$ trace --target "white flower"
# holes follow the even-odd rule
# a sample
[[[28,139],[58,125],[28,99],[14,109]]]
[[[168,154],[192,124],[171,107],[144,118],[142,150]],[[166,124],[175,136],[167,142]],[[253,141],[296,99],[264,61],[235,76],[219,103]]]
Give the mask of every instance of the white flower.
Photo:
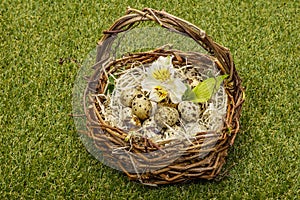
[[[175,70],[172,64],[172,57],[168,56],[169,57],[164,57],[160,56],[147,70],[146,78],[141,82],[142,88],[146,91],[150,92],[150,99],[154,101],[158,102],[165,99],[168,95],[173,103],[178,103],[182,101],[182,96],[187,88],[182,81],[178,78],[174,78]]]

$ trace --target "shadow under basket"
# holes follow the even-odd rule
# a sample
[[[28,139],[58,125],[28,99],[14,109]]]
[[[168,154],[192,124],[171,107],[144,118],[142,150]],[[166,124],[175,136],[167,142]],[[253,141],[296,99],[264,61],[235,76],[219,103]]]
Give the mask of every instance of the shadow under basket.
[[[165,12],[147,8],[140,10],[128,8],[126,14],[115,22],[99,41],[97,51],[97,58],[93,74],[89,79],[85,92],[85,113],[87,120],[88,137],[93,141],[92,145],[101,155],[101,159],[106,165],[124,172],[131,180],[135,180],[147,185],[173,184],[190,180],[203,179],[211,180],[218,176],[225,162],[229,147],[233,145],[240,126],[239,122],[244,95],[244,91],[229,50],[213,41],[205,32],[188,22]],[[188,65],[213,65],[223,74],[229,74],[223,83],[226,94],[226,101],[227,105],[221,128],[217,130],[209,130],[196,133],[193,137],[185,138],[155,141],[147,137],[133,135],[128,131],[118,127],[108,121],[103,113],[103,109],[109,101],[105,96],[109,87],[111,73],[116,79],[120,70],[126,71],[139,65],[148,66],[160,57],[172,56],[172,64],[178,68]],[[166,29],[193,39],[196,44],[201,46],[206,52],[205,54],[197,52],[189,52],[163,47],[143,52],[131,52],[118,58],[111,59],[111,47],[115,37],[119,34],[134,28],[147,21],[155,23]]]

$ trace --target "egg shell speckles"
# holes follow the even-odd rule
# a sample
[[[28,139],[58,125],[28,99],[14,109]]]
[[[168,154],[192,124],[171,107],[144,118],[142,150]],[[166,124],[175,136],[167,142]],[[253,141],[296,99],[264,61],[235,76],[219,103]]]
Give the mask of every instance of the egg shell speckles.
[[[193,123],[189,123],[185,125],[186,132],[192,135],[196,134],[196,133],[208,131],[207,130],[205,126],[195,122],[191,122]]]
[[[198,104],[188,101],[184,101],[178,104],[178,110],[182,119],[188,122],[195,121],[198,119],[201,112],[200,106]]]
[[[126,107],[122,109],[121,114],[121,119],[124,120],[124,119],[132,117],[133,113],[132,114],[132,109],[130,107]]]
[[[120,101],[123,105],[127,107],[131,107],[133,99],[136,98],[134,97],[142,92],[135,88],[130,88],[130,89],[122,91],[120,97]]]
[[[126,130],[135,130],[140,128],[141,127],[141,123],[138,117],[134,115],[131,115],[133,116],[127,118],[123,120],[123,126],[127,127],[124,129]]]
[[[147,119],[143,122],[142,126],[143,130],[145,136],[151,137],[155,136],[161,132],[162,128],[157,125],[153,117],[151,117]]]
[[[169,107],[159,107],[157,111],[154,116],[154,118],[156,122],[160,127],[165,128],[166,128],[168,124],[168,126],[172,126],[177,122],[179,118],[179,114],[177,110],[175,108]]]
[[[140,120],[144,120],[148,118],[149,118],[152,109],[152,105],[149,99],[142,94],[137,94],[139,95],[136,95],[132,102],[132,113],[137,116]]]
[[[164,133],[164,138],[168,139],[167,138],[175,137],[176,138],[179,134],[180,136],[184,135],[184,129],[181,127],[177,125],[175,125],[170,128],[172,129],[168,128]]]

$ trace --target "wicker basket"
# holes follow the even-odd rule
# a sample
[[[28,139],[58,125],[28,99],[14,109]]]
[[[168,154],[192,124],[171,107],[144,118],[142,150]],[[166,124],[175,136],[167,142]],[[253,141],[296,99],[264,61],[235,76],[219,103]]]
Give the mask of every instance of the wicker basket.
[[[88,136],[93,140],[94,148],[101,152],[101,157],[107,165],[125,172],[131,180],[137,180],[145,184],[155,185],[176,183],[196,179],[206,179],[208,180],[216,178],[225,162],[229,146],[233,145],[234,141],[239,130],[239,121],[242,105],[244,101],[244,90],[241,85],[241,81],[235,68],[232,57],[228,49],[214,42],[206,33],[187,21],[181,19],[162,11],[146,8],[142,11],[134,9],[128,8],[126,15],[117,20],[104,34],[98,44],[96,65],[94,73],[90,78],[87,86],[85,92],[86,105],[85,112],[87,119]],[[174,140],[161,143],[157,143],[146,137],[130,137],[128,133],[108,123],[103,118],[100,107],[106,100],[100,97],[105,91],[109,83],[108,72],[112,74],[121,68],[123,69],[132,68],[133,64],[137,62],[144,64],[148,64],[154,62],[160,56],[167,56],[169,55],[173,56],[173,65],[182,66],[189,62],[202,64],[209,62],[213,62],[222,73],[229,75],[224,82],[224,87],[227,95],[227,99],[226,119],[224,119],[223,128],[217,132],[200,132],[196,134],[192,141],[188,139],[184,140]],[[151,21],[157,23],[162,27],[177,33],[179,33],[191,38],[199,45],[207,51],[207,55],[194,52],[185,52],[164,48],[159,48],[144,52],[131,53],[109,62],[109,52],[115,36],[120,33],[129,30],[146,21]]]

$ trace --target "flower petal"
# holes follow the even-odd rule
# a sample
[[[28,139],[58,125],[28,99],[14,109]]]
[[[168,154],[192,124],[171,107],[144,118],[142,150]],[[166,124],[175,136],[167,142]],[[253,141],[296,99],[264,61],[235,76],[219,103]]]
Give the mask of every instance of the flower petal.
[[[151,78],[152,77],[148,77],[144,79],[141,83],[142,88],[146,91],[150,91],[156,86],[161,84],[160,82],[156,80]]]
[[[174,103],[178,103],[182,101],[182,97],[185,91],[186,91],[186,87],[184,83],[178,79],[174,79],[173,83],[168,85],[169,86],[168,89],[170,96],[171,101]]]
[[[154,101],[157,102],[159,102],[166,98],[168,95],[168,91],[164,88],[160,86],[156,86],[151,90],[149,98]]]
[[[162,82],[167,81],[173,78],[174,76],[175,71],[172,64],[172,58],[171,56],[165,57],[160,56],[156,61],[151,64],[151,65],[147,70],[147,77],[152,77],[152,78]]]
[[[141,83],[142,89],[150,93],[150,99],[154,101],[158,102],[164,99],[169,95],[170,98],[173,103],[178,103],[182,101],[182,97],[185,91],[186,91],[186,87],[182,81],[178,78],[174,78],[175,72],[172,62],[172,56],[164,57],[160,56],[155,62],[153,62],[146,72],[146,77]]]

